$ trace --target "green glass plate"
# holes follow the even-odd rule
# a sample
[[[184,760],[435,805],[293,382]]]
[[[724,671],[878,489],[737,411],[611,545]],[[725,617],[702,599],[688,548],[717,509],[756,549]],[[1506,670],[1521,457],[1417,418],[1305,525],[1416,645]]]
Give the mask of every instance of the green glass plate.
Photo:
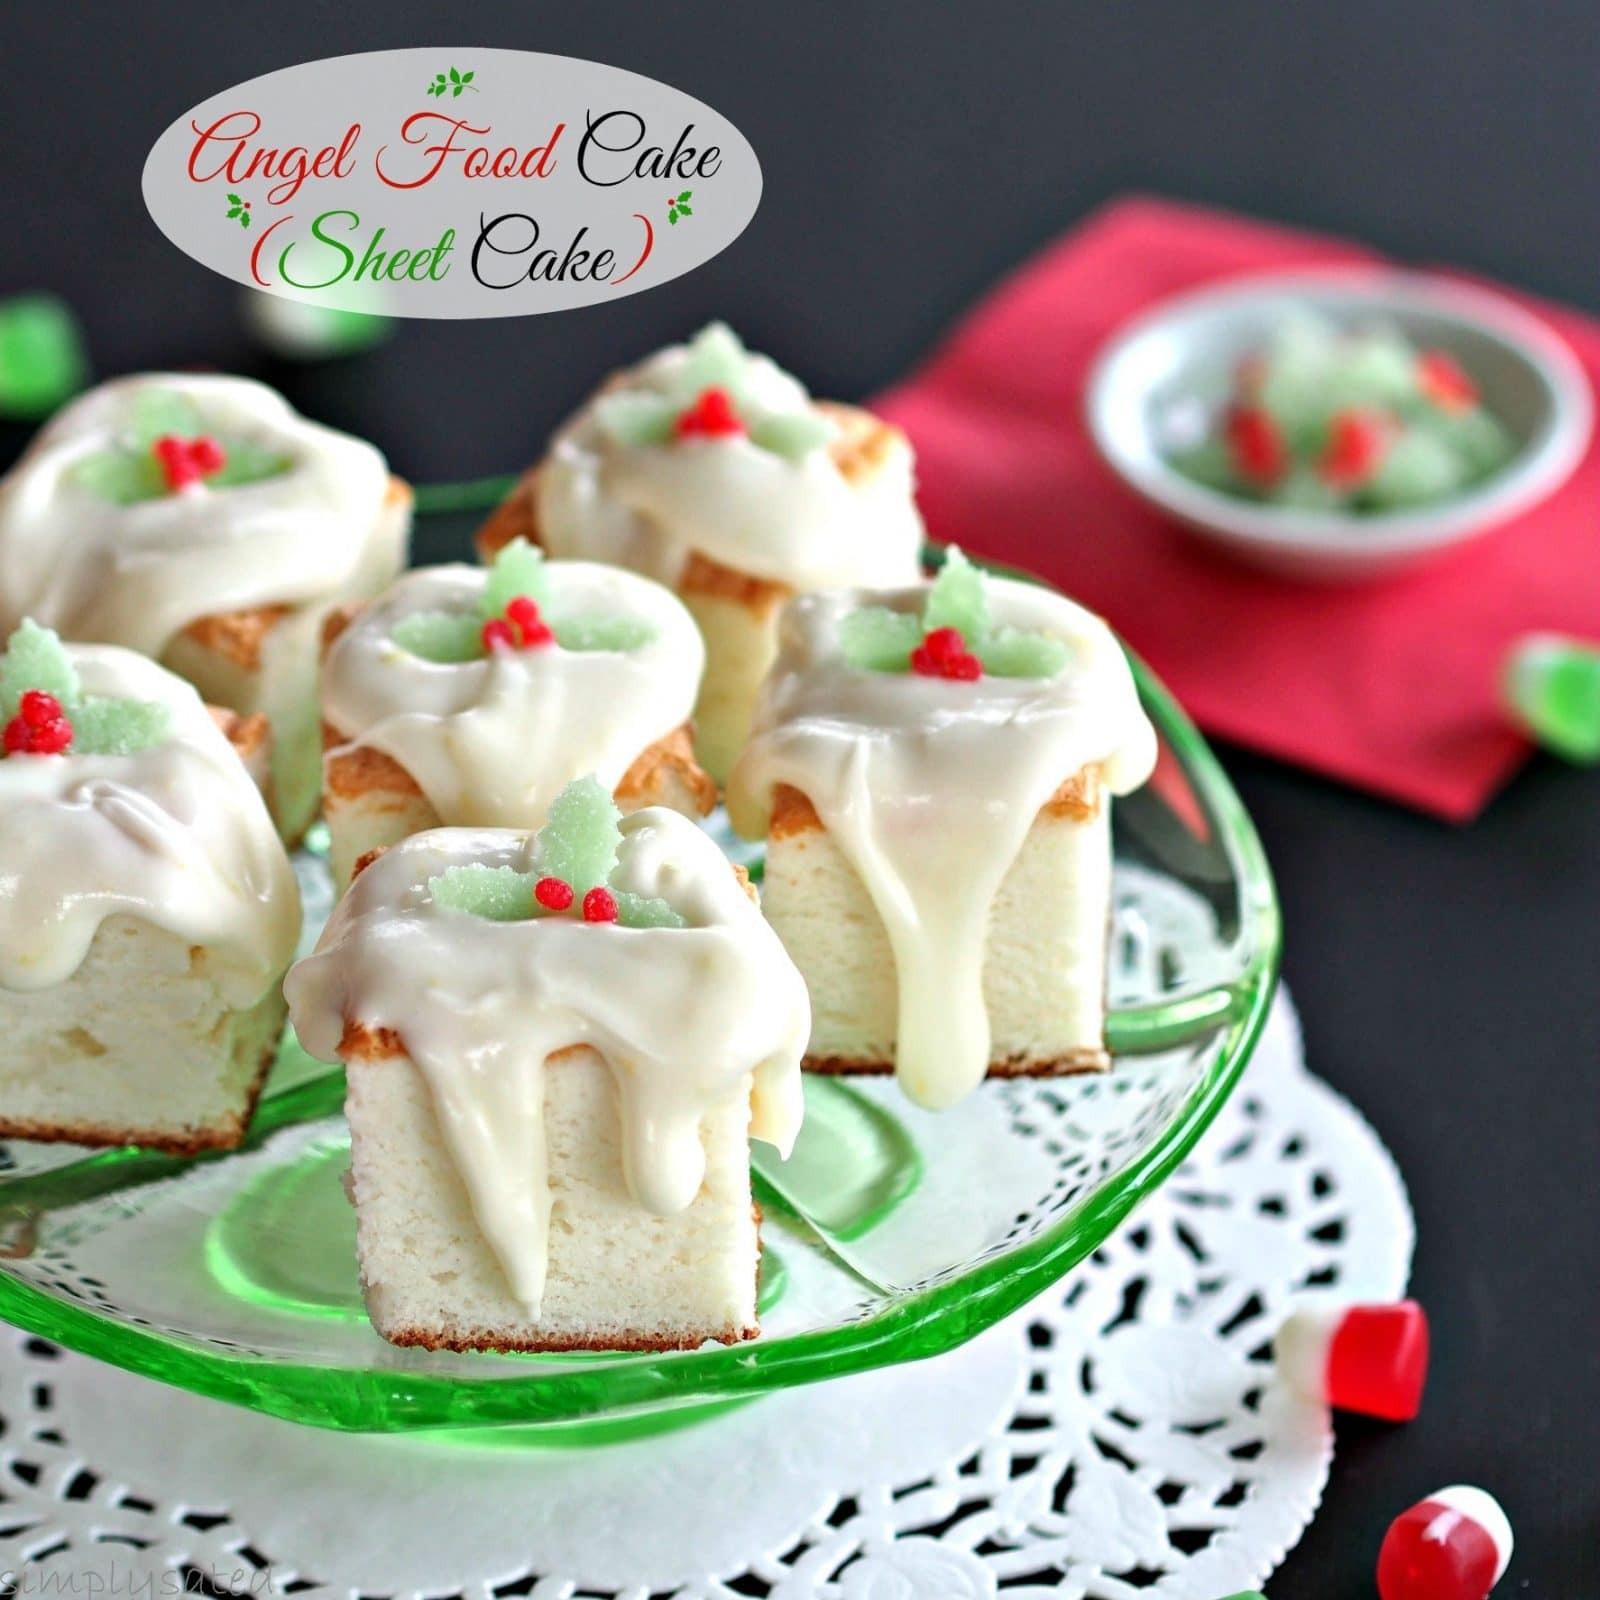
[[[1136,661],[1141,696],[1162,737],[1162,760],[1150,785],[1116,806],[1110,1040],[1116,1067],[1107,1077],[989,1082],[957,1109],[935,1116],[908,1105],[890,1080],[808,1080],[806,1129],[789,1164],[756,1147],[754,1178],[764,1211],[763,1336],[749,1344],[666,1354],[566,1357],[433,1354],[388,1346],[361,1313],[351,1212],[343,1200],[342,1080],[287,1041],[245,1147],[229,1154],[185,1161],[134,1150],[90,1153],[13,1142],[0,1155],[0,1316],[21,1327],[140,1374],[285,1418],[349,1431],[467,1430],[475,1443],[585,1444],[649,1432],[785,1387],[934,1355],[970,1339],[1055,1282],[1098,1246],[1178,1165],[1235,1085],[1263,1022],[1276,979],[1280,928],[1272,882],[1252,824],[1210,751],[1164,688]],[[312,854],[300,861],[313,931],[329,901],[325,866]]]

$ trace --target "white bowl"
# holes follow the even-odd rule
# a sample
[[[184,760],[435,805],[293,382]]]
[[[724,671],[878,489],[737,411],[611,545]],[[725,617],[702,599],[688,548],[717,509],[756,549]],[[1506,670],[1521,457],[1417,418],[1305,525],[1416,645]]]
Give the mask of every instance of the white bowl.
[[[1171,298],[1121,329],[1099,355],[1088,379],[1086,401],[1090,432],[1107,463],[1138,494],[1230,553],[1280,574],[1316,581],[1348,581],[1385,575],[1491,531],[1553,493],[1574,471],[1590,440],[1593,406],[1589,382],[1567,345],[1542,322],[1498,295],[1391,269],[1359,268],[1257,275]],[[1221,402],[1238,360],[1259,348],[1287,313],[1307,309],[1344,328],[1387,324],[1421,347],[1443,349],[1456,357],[1478,386],[1485,406],[1515,438],[1518,453],[1503,469],[1464,493],[1421,509],[1357,515],[1274,507],[1232,497],[1188,479],[1169,464],[1162,449],[1179,409]]]

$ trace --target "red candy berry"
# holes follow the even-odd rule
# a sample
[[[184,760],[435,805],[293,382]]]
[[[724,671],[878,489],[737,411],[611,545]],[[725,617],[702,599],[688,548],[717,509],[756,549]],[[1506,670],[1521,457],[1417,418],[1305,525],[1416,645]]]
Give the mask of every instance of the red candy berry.
[[[1423,395],[1434,405],[1445,412],[1460,412],[1470,409],[1478,403],[1478,390],[1476,384],[1453,357],[1442,351],[1427,351],[1418,358],[1416,378]]]
[[[1332,419],[1328,441],[1318,465],[1318,473],[1329,486],[1346,490],[1360,487],[1369,481],[1377,471],[1387,450],[1389,434],[1381,418],[1369,413],[1351,410],[1338,413]]]
[[[1513,1548],[1512,1530],[1503,1510],[1489,1493],[1470,1485],[1455,1485],[1432,1494],[1396,1518],[1386,1534],[1378,1558],[1376,1577],[1381,1600],[1485,1600],[1506,1570]]]
[[[73,735],[72,727],[56,697],[44,691],[30,690],[22,694],[17,714],[7,722],[0,739],[7,754],[28,754],[51,755],[64,753],[70,746]]]
[[[919,675],[959,681],[975,681],[982,676],[981,660],[967,649],[964,637],[958,629],[946,626],[929,631],[911,656],[912,670]]]
[[[226,465],[226,452],[216,439],[204,436],[190,440],[167,434],[156,440],[152,447],[152,453],[160,466],[168,492],[174,493],[219,471]]]
[[[727,390],[719,387],[710,387],[702,391],[694,403],[677,417],[674,434],[680,439],[692,437],[725,437],[739,435],[746,431]]]
[[[550,911],[561,912],[570,909],[574,899],[574,891],[568,883],[557,877],[547,876],[538,880],[534,889],[534,896],[540,906]]]
[[[1225,424],[1225,437],[1234,469],[1246,482],[1259,487],[1269,487],[1282,477],[1288,467],[1288,450],[1280,428],[1270,414],[1262,408],[1251,406],[1234,406],[1229,410]]]
[[[502,618],[494,618],[484,623],[481,632],[482,645],[486,654],[501,649],[514,649],[518,647],[518,639],[511,623]]]
[[[1417,1301],[1407,1300],[1392,1303],[1315,1305],[1297,1311],[1283,1323],[1275,1337],[1274,1350],[1279,1374],[1292,1389],[1336,1408],[1397,1422],[1412,1420],[1420,1410],[1429,1362],[1429,1329],[1425,1313]]]
[[[555,635],[542,619],[537,604],[531,597],[517,596],[507,603],[503,615],[485,623],[481,632],[485,653],[498,649],[529,649],[553,643]]]
[[[619,912],[616,900],[611,891],[601,885],[587,891],[582,904],[582,910],[584,921],[594,923],[609,923],[617,921]]]

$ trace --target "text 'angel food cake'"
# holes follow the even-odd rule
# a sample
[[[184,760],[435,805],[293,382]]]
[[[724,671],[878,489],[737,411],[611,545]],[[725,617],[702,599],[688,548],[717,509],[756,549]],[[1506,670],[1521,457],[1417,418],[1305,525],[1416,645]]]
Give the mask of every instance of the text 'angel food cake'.
[[[527,537],[555,556],[584,558],[633,568],[677,590],[707,640],[707,670],[695,717],[698,757],[717,781],[723,781],[747,732],[752,706],[775,649],[778,611],[791,595],[840,585],[903,585],[917,580],[923,529],[913,501],[913,453],[903,433],[861,409],[812,400],[802,385],[766,358],[747,353],[728,328],[715,323],[685,346],[670,347],[613,379],[556,435],[549,452],[479,534],[484,557],[514,537]]]
[[[1152,772],[1157,745],[1118,643],[1103,622],[1062,596],[1026,583],[983,576],[952,549],[936,583],[892,592],[841,592],[798,598],[785,612],[779,654],[727,793],[732,822],[746,836],[768,838],[763,906],[811,988],[816,1012],[807,1065],[824,1071],[896,1072],[912,1100],[936,1110],[957,1102],[987,1074],[1053,1074],[1104,1068],[1105,957],[1112,887],[1108,796],[1136,789]]]
[[[455,565],[412,572],[360,613],[331,616],[323,668],[324,804],[336,881],[344,884],[360,856],[437,825],[538,827],[565,784],[593,772],[628,811],[659,803],[698,817],[713,809],[716,787],[694,761],[689,720],[701,678],[705,650],[691,617],[668,589],[630,572],[587,562],[546,562],[537,549],[518,539],[500,550],[490,570]]]
[[[285,1012],[279,984],[300,933],[300,901],[293,871],[261,796],[224,727],[249,751],[264,734],[260,720],[209,711],[190,686],[143,656],[112,646],[62,645],[53,633],[24,621],[0,658],[0,1031],[0,1136],[93,1144],[137,1144],[181,1152],[237,1145],[273,1055]]]
[[[759,1243],[747,1144],[752,1135],[788,1154],[802,1118],[800,1067],[810,1021],[805,986],[742,879],[707,835],[678,813],[655,807],[621,818],[602,783],[586,777],[558,796],[542,833],[444,828],[412,836],[362,867],[311,956],[292,969],[286,984],[294,1026],[312,1055],[346,1062],[360,1269],[369,1313],[378,1333],[395,1343],[459,1349],[668,1349],[755,1336]]]
[[[120,644],[162,661],[216,705],[267,716],[273,731],[271,803],[285,837],[297,839],[316,812],[319,772],[316,668],[321,620],[330,604],[375,594],[405,563],[412,498],[372,445],[308,421],[265,385],[234,377],[157,374],[108,382],[68,406],[45,427],[0,486],[0,627],[11,629],[25,614],[73,639]]]

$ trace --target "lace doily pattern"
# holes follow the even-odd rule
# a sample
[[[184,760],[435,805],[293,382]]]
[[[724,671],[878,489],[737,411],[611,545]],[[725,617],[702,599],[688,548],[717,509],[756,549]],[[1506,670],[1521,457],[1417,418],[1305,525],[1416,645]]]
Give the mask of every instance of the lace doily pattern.
[[[1386,1153],[1356,1112],[1301,1068],[1293,1015],[1282,1001],[1243,1084],[1191,1160],[1091,1261],[1022,1313],[947,1357],[785,1393],[683,1431],[586,1452],[526,1448],[515,1436],[391,1439],[322,1433],[223,1406],[100,1366],[19,1332],[0,1341],[0,1574],[24,1593],[50,1582],[108,1594],[210,1592],[544,1600],[1044,1600],[1208,1600],[1262,1582],[1312,1517],[1332,1458],[1327,1412],[1281,1388],[1270,1365],[1269,1336],[1290,1303],[1304,1296],[1392,1298],[1405,1288],[1412,1236],[1404,1190]],[[1025,1139],[1029,1107],[1022,1096],[1009,1111]],[[1094,1096],[1075,1102],[1075,1117],[1094,1117]]]

